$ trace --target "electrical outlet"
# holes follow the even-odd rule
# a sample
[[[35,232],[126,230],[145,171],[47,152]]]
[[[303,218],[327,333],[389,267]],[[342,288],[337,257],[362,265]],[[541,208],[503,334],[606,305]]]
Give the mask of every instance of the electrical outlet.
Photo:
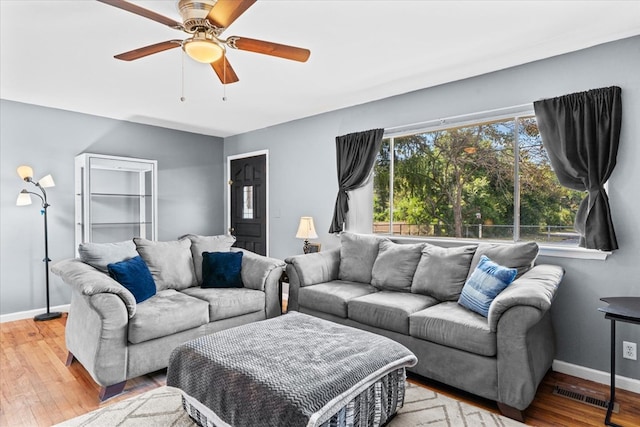
[[[623,341],[623,358],[634,360],[637,360],[637,345],[635,342],[631,342]]]

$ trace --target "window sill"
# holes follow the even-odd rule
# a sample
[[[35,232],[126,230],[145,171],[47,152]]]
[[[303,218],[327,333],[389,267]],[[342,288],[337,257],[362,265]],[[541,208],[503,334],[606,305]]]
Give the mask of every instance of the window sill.
[[[606,260],[608,256],[613,253],[610,251],[602,251],[591,249],[587,249],[579,247],[567,247],[548,245],[540,245],[539,256],[557,257],[578,259],[599,260]]]
[[[598,260],[606,260],[608,256],[613,253],[610,251],[602,251],[572,246],[550,245],[539,244],[539,256],[553,257],[575,259]],[[487,240],[458,239],[450,238],[425,238],[405,236],[396,236],[381,234],[375,234],[388,237],[394,241],[407,243],[414,242],[428,242],[447,247],[459,246],[471,244],[488,243],[496,243],[511,244],[507,241]]]

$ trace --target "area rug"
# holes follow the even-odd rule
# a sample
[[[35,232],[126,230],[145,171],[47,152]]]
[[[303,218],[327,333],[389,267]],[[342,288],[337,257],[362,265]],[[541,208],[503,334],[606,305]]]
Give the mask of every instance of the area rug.
[[[134,427],[160,426],[183,427],[195,427],[196,425],[183,410],[179,391],[171,387],[161,387],[135,397],[116,403],[64,422],[53,427],[102,427],[111,426]],[[447,397],[425,388],[407,382],[405,404],[387,426],[392,427],[413,427],[424,426],[437,427],[452,426],[487,427],[498,426],[503,427],[524,426],[524,424]]]

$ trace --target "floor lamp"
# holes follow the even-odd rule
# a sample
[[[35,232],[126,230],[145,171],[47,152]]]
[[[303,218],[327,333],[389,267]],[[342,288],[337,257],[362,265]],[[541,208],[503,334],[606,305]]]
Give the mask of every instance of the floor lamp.
[[[40,321],[49,320],[61,317],[61,312],[50,312],[49,282],[49,264],[50,260],[48,254],[48,235],[47,212],[49,205],[47,201],[47,196],[45,188],[55,186],[52,176],[48,175],[44,177],[37,182],[33,180],[33,169],[28,166],[20,166],[17,170],[20,177],[26,182],[32,183],[41,191],[42,195],[23,189],[20,193],[17,200],[16,205],[21,206],[32,204],[31,195],[34,195],[40,198],[42,203],[42,208],[41,212],[44,217],[44,235],[45,257],[43,261],[45,262],[46,292],[47,311],[34,317],[35,321]]]

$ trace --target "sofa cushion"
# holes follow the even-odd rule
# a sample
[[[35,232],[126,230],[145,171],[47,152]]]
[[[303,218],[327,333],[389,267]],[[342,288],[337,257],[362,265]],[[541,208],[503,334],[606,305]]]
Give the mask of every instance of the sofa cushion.
[[[191,250],[195,273],[198,285],[201,285],[203,280],[202,271],[202,264],[203,260],[202,255],[203,252],[229,252],[231,247],[235,242],[236,238],[231,235],[223,235],[205,236],[190,234],[183,236],[183,238],[188,238],[191,242]]]
[[[137,306],[136,314],[129,320],[128,331],[128,341],[135,344],[153,339],[170,335],[209,323],[209,304],[205,301],[195,298],[174,290],[163,290]]]
[[[447,248],[426,244],[424,248],[411,284],[411,292],[432,296],[440,301],[457,301],[467,278],[471,262],[477,246],[473,245]]]
[[[108,264],[126,260],[138,256],[135,243],[131,240],[109,243],[99,243],[87,242],[79,244],[78,249],[79,256],[82,261],[103,272],[108,273]]]
[[[463,306],[488,318],[488,312],[491,304],[497,295],[513,282],[517,273],[517,269],[504,267],[492,261],[483,255],[479,263],[472,274],[463,287],[458,303]]]
[[[204,288],[194,287],[180,291],[185,294],[202,300],[207,302],[209,306],[209,320],[214,321],[234,317],[265,310],[265,293],[261,291],[244,288]]]
[[[409,315],[430,306],[438,303],[438,301],[431,297],[423,295],[401,292],[385,291],[375,293],[356,298],[348,302],[348,315],[349,319],[371,326],[408,335],[409,333]]]
[[[156,284],[157,290],[172,289],[182,290],[188,287],[195,286],[197,282],[194,269],[190,247],[192,242],[186,238],[175,241],[168,241],[164,242],[152,241],[143,238],[135,237],[134,242],[138,252],[149,268]]]
[[[368,284],[338,280],[322,283],[304,287],[299,289],[298,302],[300,306],[335,315],[343,318],[347,318],[347,305],[350,300],[365,295],[377,292],[377,289]]]
[[[412,244],[397,244],[387,240],[379,242],[379,251],[373,266],[371,284],[379,289],[409,292],[411,288],[413,277],[422,254],[424,243]]]
[[[359,282],[369,284],[371,283],[373,266],[378,254],[380,241],[388,239],[372,235],[365,235],[346,232],[341,234],[340,258],[340,262],[338,278],[341,280]]]
[[[539,248],[536,242],[522,242],[513,244],[485,243],[479,244],[472,260],[467,278],[469,278],[479,262],[482,255],[485,255],[493,261],[503,266],[511,268],[516,268],[518,271],[516,279],[533,267],[535,261],[538,254]]]
[[[241,274],[241,269],[243,256],[243,252],[202,252],[202,273],[203,275],[202,288],[241,288],[243,285]]]
[[[486,356],[491,357],[496,355],[497,342],[495,333],[490,331],[487,319],[462,307],[455,302],[443,302],[414,313],[409,316],[409,334],[413,337],[430,341],[443,345]]]
[[[148,268],[144,261],[139,255],[133,258],[115,263],[111,263],[107,266],[110,276],[130,291],[133,295],[137,303],[141,303],[156,294],[156,289],[154,281]]]

